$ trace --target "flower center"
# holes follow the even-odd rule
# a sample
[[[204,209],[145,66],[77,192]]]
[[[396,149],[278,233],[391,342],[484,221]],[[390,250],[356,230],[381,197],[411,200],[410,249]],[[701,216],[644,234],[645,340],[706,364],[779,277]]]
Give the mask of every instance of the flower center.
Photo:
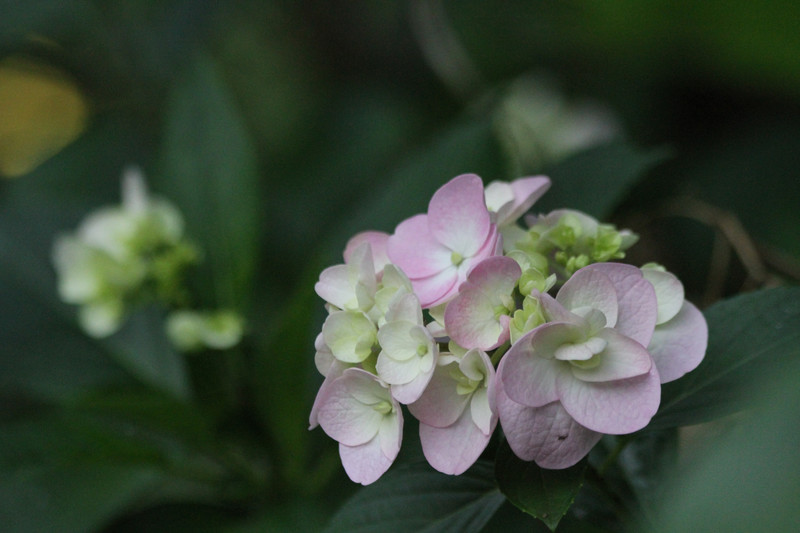
[[[464,259],[462,255],[457,252],[453,251],[451,254],[451,261],[453,265],[458,266],[462,263]]]
[[[372,405],[373,409],[383,415],[387,415],[393,410],[392,406],[390,402],[384,400]]]

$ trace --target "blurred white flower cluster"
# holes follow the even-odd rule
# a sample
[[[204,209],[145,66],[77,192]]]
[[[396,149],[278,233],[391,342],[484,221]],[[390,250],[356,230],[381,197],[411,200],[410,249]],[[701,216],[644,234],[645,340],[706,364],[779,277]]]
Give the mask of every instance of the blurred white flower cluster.
[[[181,350],[193,350],[205,347],[221,349],[237,344],[242,334],[242,319],[235,313],[228,311],[201,312],[184,309],[188,298],[183,280],[186,269],[199,261],[200,251],[184,236],[184,221],[178,209],[168,201],[149,195],[142,172],[132,166],[123,173],[121,204],[101,208],[87,216],[73,233],[59,236],[54,243],[53,260],[58,276],[58,292],[63,301],[80,306],[78,317],[80,325],[91,337],[102,338],[115,333],[122,325],[129,313],[138,306],[155,302],[173,310],[167,321],[167,331],[173,343]]]

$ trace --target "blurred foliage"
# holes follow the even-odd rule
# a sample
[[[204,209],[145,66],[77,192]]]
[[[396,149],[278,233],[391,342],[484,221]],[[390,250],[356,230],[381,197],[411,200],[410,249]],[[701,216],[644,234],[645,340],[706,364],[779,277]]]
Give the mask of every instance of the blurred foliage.
[[[487,181],[546,171],[555,183],[538,208],[579,207],[642,235],[628,258],[637,263],[658,260],[681,277],[691,299],[704,306],[749,290],[796,283],[800,278],[800,176],[796,162],[800,141],[800,4],[788,2],[715,3],[486,1],[331,2],[166,0],[0,0],[0,174],[20,177],[0,182],[0,517],[4,531],[291,531],[350,530],[395,486],[407,490],[431,513],[456,511],[466,521],[441,526],[529,531],[543,526],[506,503],[486,478],[491,469],[485,460],[467,475],[473,492],[439,510],[413,491],[418,485],[446,494],[454,480],[414,466],[419,455],[409,435],[398,467],[331,517],[355,491],[338,464],[336,445],[319,431],[307,432],[307,416],[320,380],[313,363],[313,341],[325,313],[312,287],[322,267],[339,262],[347,237],[362,229],[392,230],[402,219],[424,210],[431,193],[457,173],[476,172]],[[592,454],[585,484],[558,531],[619,530],[616,514],[662,520],[657,497],[686,455],[696,464],[691,494],[672,489],[669,501],[687,512],[666,516],[664,531],[693,530],[732,509],[747,509],[749,496],[763,490],[763,521],[745,522],[755,530],[780,530],[798,502],[794,478],[769,476],[793,456],[774,443],[796,437],[795,400],[765,406],[766,414],[744,422],[753,442],[733,431],[722,437],[720,456],[680,446],[673,425],[706,421],[768,394],[756,384],[746,392],[728,387],[784,367],[781,390],[792,390],[798,378],[791,345],[798,295],[792,288],[743,295],[708,311],[709,320],[738,326],[713,339],[720,354],[693,379],[664,389],[665,409],[656,419],[659,428],[623,452],[605,480],[592,477],[593,469],[613,454],[617,441],[605,438]],[[158,310],[141,308],[121,332],[104,341],[91,340],[79,329],[74,308],[59,302],[50,255],[54,237],[73,230],[89,211],[118,201],[120,174],[131,162],[142,167],[153,191],[176,204],[187,219],[187,235],[206,252],[190,283],[195,306],[236,308],[246,316],[245,341],[234,349],[183,356],[167,345]],[[588,98],[613,116],[613,134],[563,152],[565,129],[579,128]],[[721,411],[686,410],[706,388],[724,400]],[[638,503],[633,510],[602,500],[603,482]],[[728,472],[744,459],[762,470],[739,484]],[[565,111],[562,123],[541,119],[543,101]],[[640,459],[657,449],[667,464],[647,470]],[[544,80],[558,98],[547,101],[529,80]],[[725,375],[732,359],[744,365]]]

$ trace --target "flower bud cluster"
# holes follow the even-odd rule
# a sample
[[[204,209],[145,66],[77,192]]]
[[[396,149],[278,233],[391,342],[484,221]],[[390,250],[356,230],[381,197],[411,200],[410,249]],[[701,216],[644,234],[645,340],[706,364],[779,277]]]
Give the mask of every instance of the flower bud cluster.
[[[184,307],[188,296],[182,281],[185,271],[199,260],[199,250],[184,237],[184,220],[175,206],[163,199],[149,196],[143,176],[137,168],[129,168],[124,174],[122,184],[122,204],[99,209],[85,218],[74,233],[59,236],[54,243],[53,260],[58,276],[58,292],[63,301],[80,306],[78,317],[81,326],[91,337],[104,338],[116,332],[133,309],[143,304],[158,303],[174,309]],[[242,319],[231,311],[203,312],[180,309],[167,318],[167,333],[179,349],[190,351],[201,347],[226,348],[238,343],[242,333]]]
[[[618,262],[637,237],[578,211],[564,209],[526,219],[525,227],[516,222],[550,186],[550,179],[540,176],[484,185],[480,177],[468,174],[456,177],[433,194],[427,212],[401,222],[392,235],[374,231],[357,234],[345,247],[345,263],[324,269],[315,288],[329,311],[315,344],[317,368],[324,377],[309,420],[339,442],[341,461],[350,478],[363,484],[373,483],[391,466],[401,447],[404,409],[418,420],[423,453],[433,468],[448,474],[461,474],[479,458],[499,422],[515,455],[546,468],[568,468],[586,455],[603,434],[625,434],[644,428],[660,406],[660,384],[677,378],[696,367],[705,355],[708,328],[701,313],[685,299],[679,279],[655,264],[640,268]]]

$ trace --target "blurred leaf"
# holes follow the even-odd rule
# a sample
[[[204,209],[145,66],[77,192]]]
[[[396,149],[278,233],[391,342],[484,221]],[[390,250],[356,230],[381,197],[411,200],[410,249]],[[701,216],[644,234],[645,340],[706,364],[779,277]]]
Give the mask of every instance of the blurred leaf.
[[[252,361],[252,369],[248,374],[251,390],[264,425],[274,439],[280,458],[278,463],[286,475],[295,483],[303,484],[309,481],[308,450],[308,419],[312,404],[301,401],[308,397],[307,388],[314,357],[314,324],[319,314],[310,311],[319,300],[313,290],[314,281],[306,277],[306,283],[284,306],[284,312],[278,321],[272,325],[272,335],[254,337],[258,350]]]
[[[377,482],[358,491],[333,518],[325,533],[402,533],[413,531],[421,533],[479,531],[504,501],[493,480],[491,464],[479,462],[461,476],[450,476],[436,472],[426,463],[402,465],[389,471]]]
[[[610,216],[616,206],[621,203],[630,189],[645,172],[668,157],[668,152],[663,149],[639,150],[625,143],[616,142],[591,148],[579,153],[544,171],[552,180],[552,186],[534,207],[534,211],[544,213],[554,209],[565,208],[581,210],[600,219]]]
[[[8,177],[14,177],[27,173],[75,139],[85,128],[89,113],[87,101],[77,85],[63,72],[44,64],[13,57],[0,60],[0,133],[0,173]]]
[[[480,175],[486,183],[494,179],[504,178],[503,161],[499,145],[493,134],[490,120],[485,117],[469,117],[458,122],[437,136],[427,145],[406,159],[376,188],[363,196],[358,205],[342,223],[337,225],[328,249],[339,257],[346,242],[355,233],[371,229],[392,232],[398,223],[418,213],[427,211],[427,205],[434,192],[452,178],[463,173],[474,173]]]
[[[110,347],[112,354],[122,366],[143,382],[183,399],[188,399],[191,394],[189,380],[183,354],[177,352],[168,339],[164,327],[164,313],[159,309],[151,307],[134,312],[125,322],[118,332],[102,342]]]
[[[696,369],[680,379],[663,385],[661,406],[649,425],[649,430],[702,423],[729,414],[749,406],[752,399],[745,394],[760,375],[800,358],[800,287],[791,287],[766,290],[745,294],[722,301],[707,309],[705,314],[709,327],[709,344],[705,358]]]
[[[516,456],[504,440],[497,453],[495,473],[501,492],[517,507],[545,523],[551,531],[555,530],[562,518],[570,508],[583,483],[586,461],[581,462],[569,468],[554,470],[540,468],[535,462],[523,461]]]
[[[34,465],[3,473],[0,479],[0,517],[5,532],[12,533],[26,533],[42,531],[82,532],[99,530],[115,513],[129,505],[158,482],[159,476],[155,467],[144,465],[124,465],[94,464],[53,468],[39,465]]]
[[[787,532],[800,530],[800,516],[797,511],[800,505],[800,456],[797,452],[800,444],[800,359],[761,374],[749,402],[751,409],[738,425],[719,438],[704,442],[682,468],[675,469],[660,504],[656,521],[641,524],[639,531],[663,533],[737,531]]]
[[[204,452],[208,438],[196,415],[181,404],[164,396],[158,398],[145,392],[137,394],[116,394],[112,397],[95,396],[40,416],[4,423],[0,428],[4,437],[0,443],[0,515],[3,519],[4,530],[21,531],[96,531],[115,514],[131,505],[174,498],[206,498],[215,492],[213,487],[223,479],[224,471],[219,464]]]
[[[253,145],[232,96],[220,77],[212,60],[198,55],[174,86],[169,99],[165,125],[162,172],[154,189],[177,204],[185,216],[189,238],[197,240],[205,253],[204,278],[200,290],[208,293],[199,295],[205,306],[221,306],[240,310],[246,306],[257,253],[261,210],[256,157]]]

